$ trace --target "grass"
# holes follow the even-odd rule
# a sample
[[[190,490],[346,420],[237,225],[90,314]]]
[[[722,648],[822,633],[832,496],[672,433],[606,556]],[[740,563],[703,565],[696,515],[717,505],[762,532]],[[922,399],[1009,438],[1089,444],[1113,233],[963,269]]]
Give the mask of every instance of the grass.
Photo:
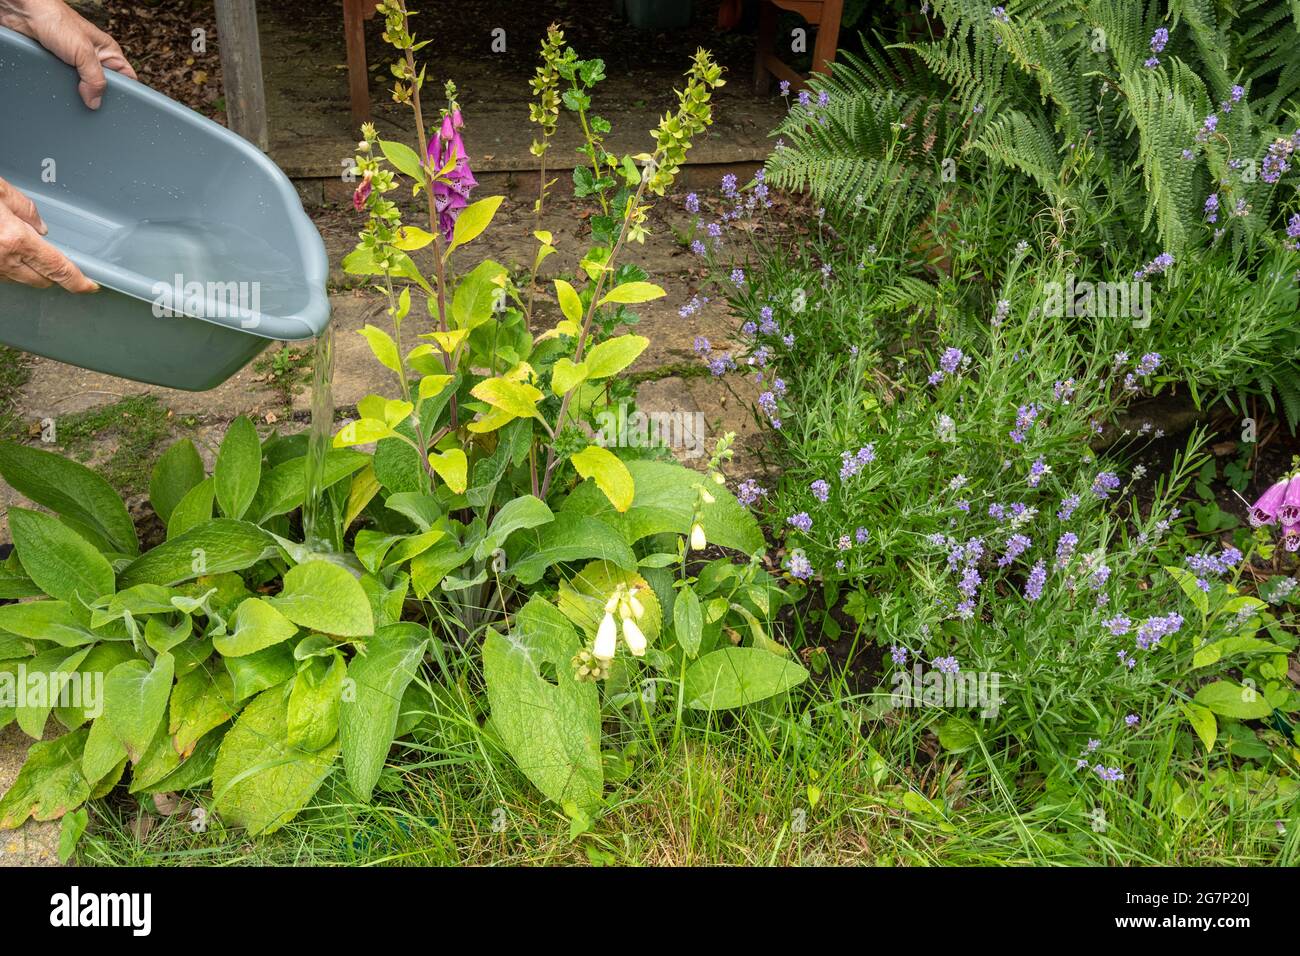
[[[27,354],[19,350],[6,346],[0,346],[0,436],[7,438],[22,438],[23,424],[21,417],[16,410],[17,396],[30,377],[30,364]]]
[[[310,382],[313,350],[309,347],[299,348],[284,344],[279,348],[265,352],[255,362],[255,369],[268,377],[272,387],[277,392],[283,405],[287,407],[291,406],[294,396]]]
[[[85,461],[94,455],[101,443],[112,442],[109,457],[95,468],[123,496],[138,494],[147,489],[150,473],[161,442],[172,433],[172,414],[153,394],[128,397],[109,405],[61,417],[56,423],[57,442],[73,457]]]

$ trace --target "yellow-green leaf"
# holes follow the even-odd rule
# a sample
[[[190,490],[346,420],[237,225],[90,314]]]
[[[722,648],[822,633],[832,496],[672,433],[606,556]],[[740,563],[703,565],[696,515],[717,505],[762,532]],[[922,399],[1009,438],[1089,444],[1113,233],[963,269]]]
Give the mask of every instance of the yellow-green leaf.
[[[392,338],[384,331],[371,325],[367,324],[360,332],[367,340],[373,353],[382,364],[391,370],[400,374],[401,367],[397,348]]]
[[[470,333],[470,329],[456,329],[446,332],[437,331],[425,334],[421,337],[433,339],[444,353],[451,355]]]
[[[383,420],[371,419],[367,418],[349,423],[343,426],[333,439],[333,447],[340,448],[373,442],[394,435],[392,430]]]
[[[489,433],[500,428],[514,420],[516,416],[500,408],[493,408],[482,417],[470,423],[467,427],[471,433],[482,434]]]
[[[635,488],[633,478],[624,463],[608,450],[598,445],[591,445],[571,457],[571,461],[582,478],[592,478],[617,511],[625,513],[632,504]]]
[[[385,403],[383,419],[389,428],[393,429],[410,415],[414,408],[413,403],[393,398]]]
[[[617,374],[634,362],[649,344],[649,338],[629,334],[610,339],[593,347],[584,360],[588,370],[588,379],[594,380],[608,377]]]
[[[535,406],[544,396],[539,390],[528,384],[499,377],[483,380],[470,391],[473,396],[514,417],[532,417],[539,416]]]
[[[647,282],[634,281],[623,284],[614,288],[600,301],[602,305],[607,303],[634,304],[655,300],[666,295],[665,290],[658,286]]]
[[[588,370],[586,362],[575,363],[568,358],[560,358],[554,365],[552,375],[552,390],[557,395],[564,395],[587,378]]]
[[[441,393],[454,377],[450,375],[440,374],[426,375],[420,380],[418,391],[418,398],[422,402]]]
[[[462,494],[467,486],[467,459],[463,450],[456,448],[441,453],[435,452],[429,454],[428,460],[435,471],[455,494]]]
[[[580,323],[583,317],[582,304],[579,295],[570,283],[564,280],[554,279],[559,305],[563,314],[571,322]]]
[[[434,238],[433,234],[414,226],[403,226],[399,232],[398,237],[392,244],[403,251],[416,251],[430,244]]]
[[[492,220],[504,197],[494,196],[473,203],[462,210],[455,223],[452,242],[448,252],[470,242],[484,231]]]

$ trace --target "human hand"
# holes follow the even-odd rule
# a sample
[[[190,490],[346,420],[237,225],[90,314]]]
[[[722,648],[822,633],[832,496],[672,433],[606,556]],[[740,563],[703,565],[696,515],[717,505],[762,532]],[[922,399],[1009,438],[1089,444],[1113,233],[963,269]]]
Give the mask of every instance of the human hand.
[[[104,72],[106,68],[136,80],[136,75],[116,41],[75,12],[61,0],[0,0],[0,24],[35,40],[66,63],[76,68],[80,78],[78,92],[88,108],[98,109],[107,83]]]
[[[71,292],[92,292],[98,290],[98,285],[89,279],[61,252],[41,238],[48,230],[32,201],[4,180],[0,178],[0,279],[44,289],[56,283]]]

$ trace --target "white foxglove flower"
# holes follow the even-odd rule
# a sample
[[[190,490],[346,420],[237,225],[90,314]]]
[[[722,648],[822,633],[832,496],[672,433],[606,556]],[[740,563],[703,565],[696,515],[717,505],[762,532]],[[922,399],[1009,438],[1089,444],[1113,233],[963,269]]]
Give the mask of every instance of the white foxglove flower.
[[[705,504],[713,504],[715,500],[714,496],[704,488],[700,487],[699,491],[701,499]]]
[[[701,523],[696,522],[691,529],[690,542],[691,548],[698,551],[703,550],[707,547],[707,541],[704,530]]]
[[[635,594],[629,594],[628,600],[633,616],[637,620],[642,619],[645,612],[643,604],[636,598]]]
[[[631,653],[635,656],[640,657],[644,655],[647,644],[646,639],[634,621],[630,618],[623,621],[623,636]]]
[[[599,627],[593,650],[593,654],[598,660],[609,661],[614,658],[616,650],[617,626],[612,613],[606,613]]]
[[[725,484],[725,476],[719,472],[715,472],[712,476],[715,483],[721,486]]]
[[[618,591],[616,590],[607,601],[605,605],[605,610],[607,614],[612,614],[617,610],[620,596]]]

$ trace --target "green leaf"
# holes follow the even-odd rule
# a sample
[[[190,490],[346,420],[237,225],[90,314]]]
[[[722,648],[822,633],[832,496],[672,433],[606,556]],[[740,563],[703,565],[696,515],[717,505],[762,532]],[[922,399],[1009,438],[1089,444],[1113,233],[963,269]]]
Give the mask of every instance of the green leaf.
[[[588,368],[586,362],[575,363],[567,357],[562,357],[555,362],[552,371],[552,391],[557,395],[563,395],[587,379],[588,375]]]
[[[523,495],[507,502],[495,515],[486,535],[476,549],[474,554],[475,560],[486,560],[496,549],[501,548],[512,533],[519,530],[541,526],[554,520],[554,515],[549,507],[539,499],[531,495]]]
[[[236,702],[242,701],[258,692],[279,686],[293,677],[296,669],[292,651],[287,643],[281,642],[249,655],[224,658],[224,664],[233,681],[233,691]]]
[[[186,437],[172,444],[160,457],[153,468],[149,486],[149,499],[154,511],[164,523],[168,523],[175,508],[190,491],[205,480],[205,471],[203,463],[192,441]]]
[[[113,730],[106,716],[100,715],[91,725],[82,756],[82,772],[87,781],[96,783],[114,771],[127,757],[127,750]]]
[[[288,513],[302,505],[305,495],[307,457],[303,456],[287,460],[270,469],[264,474],[248,513],[248,519],[260,525],[275,516]],[[329,488],[363,468],[371,460],[365,454],[345,449],[332,449],[327,452],[324,463],[322,489]]]
[[[633,542],[657,533],[688,534],[695,513],[696,487],[707,478],[699,473],[674,463],[645,461],[625,462],[635,484],[635,496],[631,507],[624,513],[617,512],[601,491],[589,485],[579,485],[564,501],[560,514],[589,515],[614,527],[624,541]],[[764,550],[765,542],[756,520],[727,490],[710,482],[707,487],[715,502],[702,505],[702,519],[709,543],[753,554]]]
[[[1181,589],[1204,619],[1208,612],[1208,595],[1198,586],[1196,576],[1183,568],[1168,566],[1163,569],[1176,580]]]
[[[288,745],[288,706],[284,694],[277,688],[262,693],[246,707],[222,742],[213,772],[212,785],[214,807],[229,823],[245,827],[252,836],[269,833],[291,821],[310,800],[332,768],[338,750],[337,743],[312,753]]]
[[[240,603],[231,621],[232,632],[212,638],[215,650],[225,657],[240,657],[249,655],[289,639],[297,633],[298,627],[269,601],[251,596]]]
[[[41,600],[0,606],[0,631],[35,640],[51,641],[64,647],[75,647],[90,644],[101,638],[87,628],[73,614],[66,601]]]
[[[600,756],[600,716],[599,693],[594,683],[575,680],[571,660],[582,644],[573,626],[551,604],[536,596],[516,615],[514,631],[505,636],[490,628],[483,649],[484,676],[491,708],[491,725],[520,768],[541,793],[561,806],[570,801],[586,811],[598,807],[603,787],[603,771]]]
[[[379,629],[366,644],[366,653],[353,658],[348,667],[347,675],[350,682],[345,688],[339,713],[340,738],[344,766],[351,789],[361,800],[368,800],[381,773],[396,730],[403,693],[417,672],[429,640],[428,630],[410,621]]]
[[[627,334],[601,342],[592,348],[584,360],[588,370],[587,380],[596,380],[616,375],[632,364],[649,344],[649,339],[642,336]]]
[[[786,692],[806,679],[808,672],[800,665],[762,649],[750,647],[726,647],[704,655],[686,671],[682,691],[685,705],[694,709],[715,710],[741,707]]]
[[[536,405],[544,396],[538,389],[526,383],[498,377],[481,380],[471,391],[472,395],[512,417],[540,417]]]
[[[358,332],[366,339],[373,354],[383,365],[391,370],[400,374],[401,370],[401,363],[397,347],[391,336],[386,332],[372,325],[367,324]]]
[[[610,291],[601,301],[602,305],[610,303],[629,304],[636,304],[654,300],[666,295],[665,290],[658,286],[648,282],[640,281],[634,281],[621,284]]]
[[[255,495],[261,478],[261,446],[255,426],[247,417],[241,415],[232,421],[219,449],[214,472],[216,500],[225,516],[232,519],[242,519]]]
[[[225,671],[199,667],[178,679],[171,693],[168,730],[173,748],[181,758],[188,758],[201,738],[210,731],[229,720],[237,711],[232,677]]]
[[[522,530],[510,537],[506,547],[510,572],[524,585],[537,583],[546,569],[557,563],[586,559],[596,559],[609,561],[626,570],[636,570],[636,557],[620,535],[605,523],[589,517],[560,513],[555,521],[536,528]]]
[[[419,156],[412,148],[403,143],[397,141],[379,140],[378,144],[386,159],[397,169],[405,175],[421,183],[425,182],[425,176]]]
[[[81,772],[81,757],[89,731],[84,729],[67,734],[57,740],[36,742],[29,748],[26,759],[13,784],[0,800],[0,829],[14,829],[31,817],[39,821],[56,819],[80,806],[90,795],[90,785]]]
[[[1192,703],[1185,703],[1180,705],[1186,717],[1208,752],[1212,751],[1217,737],[1217,722],[1213,713],[1209,708]]]
[[[460,280],[452,299],[452,317],[458,329],[472,329],[492,318],[495,306],[502,287],[501,282],[507,274],[505,267],[493,260],[484,260]]]
[[[474,202],[462,209],[454,225],[452,241],[448,252],[468,243],[481,234],[491,222],[504,197],[499,195]]]
[[[556,288],[557,297],[563,316],[572,322],[581,324],[583,317],[583,309],[580,296],[571,284],[564,280],[556,279],[554,283]]]
[[[80,535],[50,515],[11,506],[8,512],[11,535],[20,562],[34,583],[45,593],[56,599],[70,601],[79,594],[84,602],[89,602],[114,590],[114,572],[107,559]]]
[[[285,574],[281,593],[271,600],[276,609],[291,621],[305,628],[332,635],[348,637],[365,637],[374,633],[373,615],[366,595],[358,580],[342,567],[328,560],[311,560],[294,567]]]
[[[254,524],[226,518],[219,518],[189,530],[169,540],[136,559],[119,574],[119,586],[125,588],[144,583],[171,585],[205,575],[244,570],[261,560],[279,554],[274,537]]]
[[[64,815],[62,819],[58,844],[58,860],[65,865],[72,857],[88,824],[89,817],[87,811],[83,808]]]
[[[581,477],[594,479],[596,484],[618,512],[626,512],[633,502],[635,488],[633,479],[626,465],[616,456],[605,448],[594,444],[571,456],[571,461]]]
[[[321,750],[336,741],[339,731],[339,710],[348,668],[341,654],[336,651],[331,658],[312,657],[299,670],[291,687],[287,713],[288,745],[308,751]]]
[[[683,585],[677,594],[673,609],[675,633],[678,642],[688,657],[693,659],[697,656],[703,633],[703,620],[699,598],[689,585]]]
[[[1194,697],[1196,703],[1218,715],[1239,719],[1257,719],[1268,717],[1274,709],[1264,696],[1253,688],[1243,686],[1227,680],[1221,680],[1202,687],[1197,692]]]
[[[171,512],[167,525],[167,537],[171,539],[211,520],[213,516],[213,507],[215,500],[215,480],[209,476],[193,488],[180,500]]]
[[[453,448],[443,452],[431,452],[428,456],[429,464],[443,480],[454,494],[463,494],[467,486],[467,473],[468,467],[467,458],[464,451],[458,448]]]
[[[55,647],[41,653],[27,662],[27,673],[44,675],[44,693],[35,695],[35,701],[30,697],[16,708],[16,723],[30,738],[41,739],[54,703],[60,696],[90,652],[91,647],[84,647],[70,652],[67,648]],[[91,701],[82,699],[83,705],[89,706]]]
[[[174,676],[174,660],[168,652],[158,655],[152,668],[143,660],[131,660],[118,665],[104,677],[104,713],[112,730],[126,749],[132,762],[138,762],[154,736],[165,714]]]
[[[134,555],[140,551],[133,522],[117,492],[103,478],[84,466],[60,455],[10,442],[0,442],[0,475],[18,493],[72,521],[88,540],[101,539],[122,554]]]
[[[943,720],[937,728],[937,735],[940,743],[948,752],[959,753],[969,749],[977,742],[978,735],[973,725],[967,720],[957,717],[950,717]]]

